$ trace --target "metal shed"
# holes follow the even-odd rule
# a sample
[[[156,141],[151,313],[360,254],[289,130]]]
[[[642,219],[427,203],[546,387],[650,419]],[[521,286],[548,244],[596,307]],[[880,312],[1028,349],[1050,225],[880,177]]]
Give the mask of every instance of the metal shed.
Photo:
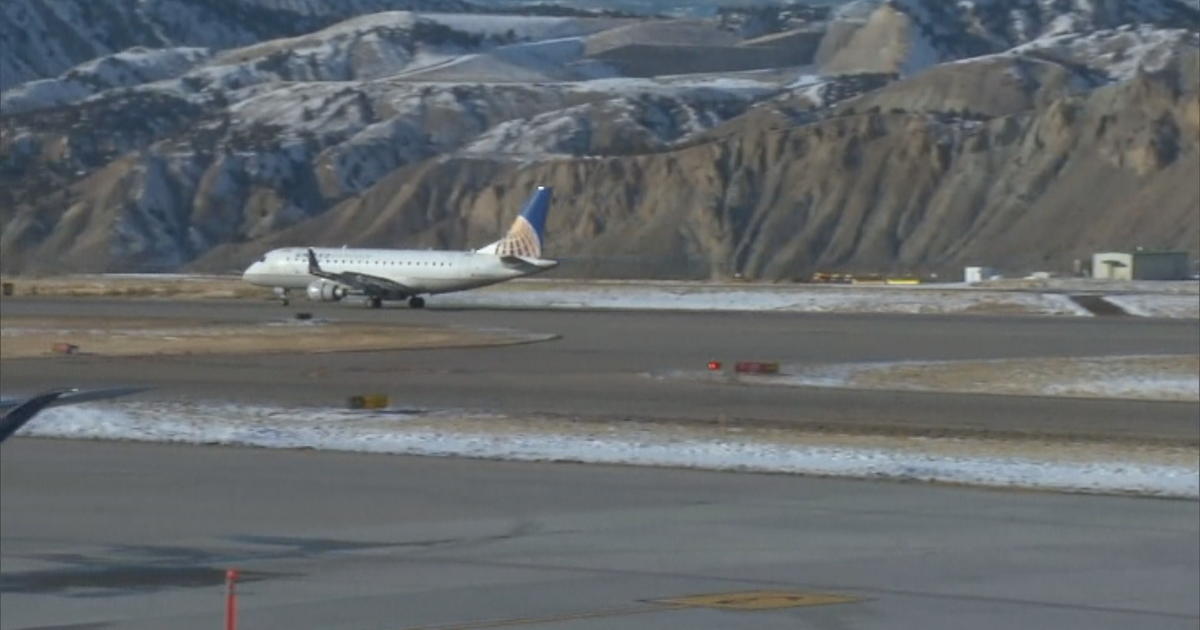
[[[1094,278],[1126,280],[1179,280],[1188,278],[1189,266],[1189,258],[1187,252],[1167,251],[1143,251],[1130,253],[1116,252],[1097,253],[1093,256],[1092,273]]]

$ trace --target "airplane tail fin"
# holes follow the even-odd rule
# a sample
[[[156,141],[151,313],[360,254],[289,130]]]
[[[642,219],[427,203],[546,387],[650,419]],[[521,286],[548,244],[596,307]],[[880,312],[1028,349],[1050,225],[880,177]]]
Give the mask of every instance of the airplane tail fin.
[[[545,223],[552,197],[552,188],[540,185],[524,206],[520,215],[516,218],[506,234],[501,240],[478,250],[482,253],[489,253],[504,257],[519,257],[537,259],[541,258]]]

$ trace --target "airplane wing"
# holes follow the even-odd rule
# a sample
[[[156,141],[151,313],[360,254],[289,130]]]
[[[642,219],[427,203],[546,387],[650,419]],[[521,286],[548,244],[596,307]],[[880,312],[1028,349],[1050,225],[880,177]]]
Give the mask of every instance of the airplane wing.
[[[0,442],[4,441],[30,420],[38,413],[47,407],[61,396],[71,390],[63,390],[61,391],[53,391],[41,394],[28,399],[16,405],[0,419]]]
[[[386,278],[357,272],[328,272],[321,269],[314,251],[310,248],[308,252],[308,273],[313,276],[339,283],[370,296],[392,296],[397,295],[408,296],[415,295],[418,291],[405,285]]]
[[[26,399],[8,399],[0,400],[0,409],[9,409],[0,420],[0,443],[5,440],[44,409],[54,406],[111,398],[144,391],[149,388],[139,387],[123,387],[91,390],[64,389],[46,392]]]

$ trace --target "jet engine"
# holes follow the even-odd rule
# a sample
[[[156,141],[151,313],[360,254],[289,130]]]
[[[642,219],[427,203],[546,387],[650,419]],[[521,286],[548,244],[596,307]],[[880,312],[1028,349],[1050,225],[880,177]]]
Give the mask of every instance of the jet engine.
[[[309,284],[306,289],[306,294],[309,300],[325,302],[339,301],[345,297],[349,292],[348,288],[337,283],[326,280],[316,280]]]

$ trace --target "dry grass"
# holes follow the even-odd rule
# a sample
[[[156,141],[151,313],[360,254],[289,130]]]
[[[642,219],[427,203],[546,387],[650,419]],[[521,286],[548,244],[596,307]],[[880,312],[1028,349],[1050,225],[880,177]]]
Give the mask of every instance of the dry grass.
[[[166,275],[159,277],[148,275],[80,275],[37,278],[3,278],[3,283],[13,283],[13,296],[81,297],[181,298],[210,299],[270,298],[272,294],[269,289],[248,284],[235,276],[194,276]]]
[[[246,354],[276,352],[322,352],[432,348],[502,345],[532,341],[538,338],[516,333],[482,332],[446,327],[397,324],[382,325],[335,322],[281,320],[270,324],[236,324],[199,321],[86,317],[5,317],[0,320],[0,359],[54,356],[54,344],[77,345],[79,353],[113,356],[204,354]]]
[[[907,452],[915,455],[972,458],[1021,458],[1052,462],[1085,462],[1124,461],[1132,463],[1186,467],[1195,467],[1200,451],[1193,445],[1145,444],[1133,439],[1114,441],[1043,439],[1036,437],[950,437],[932,438],[906,434],[902,431],[892,434],[855,434],[781,426],[764,426],[735,422],[717,426],[656,421],[632,422],[625,420],[615,422],[591,421],[581,418],[526,417],[522,418],[466,418],[411,419],[405,422],[404,430],[511,437],[514,441],[538,435],[600,440],[626,440],[636,442],[652,439],[680,442],[733,441],[743,445],[841,449],[845,448]],[[379,420],[379,430],[395,430],[395,424],[390,420]],[[364,420],[359,426],[369,426],[372,420]]]

